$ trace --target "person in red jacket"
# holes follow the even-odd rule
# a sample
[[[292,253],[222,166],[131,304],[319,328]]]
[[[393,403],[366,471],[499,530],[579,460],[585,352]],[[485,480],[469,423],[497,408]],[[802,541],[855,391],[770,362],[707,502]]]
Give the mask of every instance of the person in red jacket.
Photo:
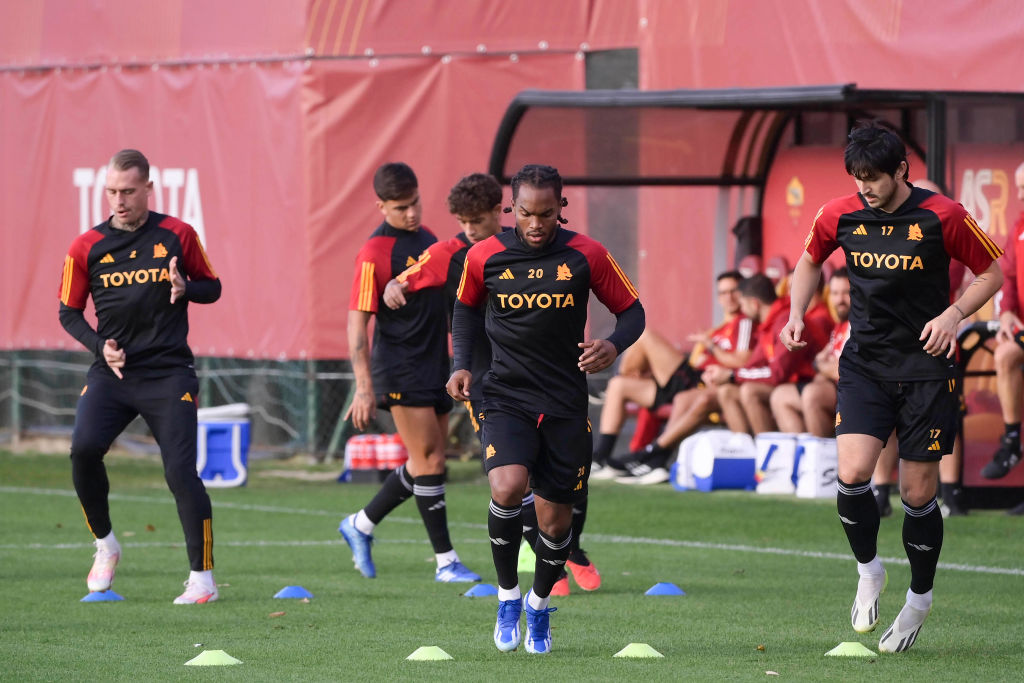
[[[830,438],[835,436],[834,426],[836,402],[836,388],[839,376],[838,367],[839,358],[849,336],[850,289],[848,271],[843,267],[833,272],[829,280],[828,297],[837,320],[826,345],[814,358],[815,376],[811,382],[803,384],[795,382],[780,385],[772,392],[771,401],[772,412],[781,431],[795,433],[808,432],[816,436]]]
[[[816,373],[813,364],[814,355],[826,344],[830,330],[825,322],[829,318],[818,315],[808,322],[808,346],[791,352],[778,342],[778,335],[788,320],[789,297],[777,297],[775,289],[768,276],[757,274],[740,283],[742,312],[760,323],[755,334],[757,343],[745,366],[735,370],[716,365],[705,371],[703,378],[707,386],[717,386],[718,401],[726,424],[732,431],[754,433],[768,432],[777,430],[769,405],[770,393],[777,385],[788,382],[810,382]]]
[[[1024,253],[1024,211],[1008,235],[1001,266],[1005,277],[998,301],[999,325],[995,355],[996,382],[1005,426],[1005,431],[998,449],[982,470],[982,476],[989,479],[997,479],[1005,476],[1021,461],[1021,413],[1024,384],[1021,368],[1024,361],[1024,291]],[[1024,162],[1015,170],[1015,181],[1019,199],[1024,202]],[[1024,514],[1024,503],[1011,510],[1011,514]]]

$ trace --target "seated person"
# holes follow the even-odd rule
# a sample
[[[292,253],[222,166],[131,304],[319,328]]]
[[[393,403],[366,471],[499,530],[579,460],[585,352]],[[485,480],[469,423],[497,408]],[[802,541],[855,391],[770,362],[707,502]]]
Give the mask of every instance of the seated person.
[[[751,431],[746,411],[741,403],[740,386],[732,381],[749,384],[748,393],[764,403],[763,412],[767,413],[767,399],[776,377],[785,378],[800,375],[796,371],[797,364],[803,363],[802,373],[809,379],[813,374],[809,359],[824,343],[827,333],[821,325],[807,325],[809,345],[797,352],[789,352],[778,343],[777,335],[789,318],[789,297],[777,298],[774,286],[768,276],[756,274],[740,283],[740,304],[742,313],[760,324],[756,336],[757,343],[744,367],[732,368],[724,364],[711,364],[703,373],[701,386],[674,396],[672,413],[662,433],[643,450],[617,456],[609,462],[610,466],[625,469],[642,484],[667,480],[667,472],[664,468],[677,444],[706,422],[713,413],[720,412],[732,431]],[[815,321],[822,317],[816,313]]]
[[[807,345],[795,351],[788,351],[778,339],[779,333],[789,320],[790,301],[788,296],[778,298],[769,277],[756,275],[741,282],[741,311],[759,323],[756,335],[757,343],[746,366],[733,370],[715,365],[704,372],[703,379],[707,385],[716,387],[718,402],[729,430],[754,434],[778,430],[768,404],[773,388],[780,383],[810,381],[816,373],[812,364],[815,354],[826,345],[830,329],[821,315],[805,316]]]
[[[1021,367],[1024,362],[1024,281],[1021,271],[1024,266],[1024,257],[1020,252],[1024,247],[1024,212],[1009,232],[1004,256],[999,260],[1004,275],[999,308],[999,327],[995,352],[996,387],[1000,402],[1005,431],[999,447],[981,471],[981,476],[987,479],[998,479],[1006,476],[1021,460],[1021,414],[1024,383]],[[1024,162],[1016,170],[1014,177],[1018,192],[1018,198],[1024,201]],[[1024,503],[1011,510],[1011,514],[1024,514]]]
[[[697,385],[702,370],[714,362],[733,367],[742,366],[750,352],[751,321],[740,313],[738,287],[742,278],[737,271],[727,271],[716,276],[717,296],[725,316],[724,322],[714,330],[689,337],[696,345],[688,359],[664,338],[648,328],[636,343],[623,353],[618,372],[608,383],[593,454],[594,466],[591,474],[596,474],[609,459],[626,416],[626,404],[631,401],[652,410],[673,401],[673,397]],[[620,471],[603,476],[617,476]]]
[[[794,433],[808,432],[815,436],[829,438],[835,437],[836,386],[838,381],[838,360],[849,335],[850,288],[848,270],[842,267],[833,272],[828,284],[828,301],[837,321],[827,344],[814,358],[815,375],[811,382],[804,384],[789,382],[777,386],[771,393],[770,402],[772,414],[780,431]]]

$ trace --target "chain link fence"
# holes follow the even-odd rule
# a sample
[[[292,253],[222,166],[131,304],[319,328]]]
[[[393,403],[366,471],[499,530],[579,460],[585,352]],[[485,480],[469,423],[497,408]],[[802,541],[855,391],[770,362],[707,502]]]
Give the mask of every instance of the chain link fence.
[[[276,361],[213,357],[200,357],[195,360],[200,381],[199,407],[207,407],[233,403],[247,403],[250,407],[250,457],[289,457],[303,453],[325,461],[342,460],[346,441],[357,432],[344,416],[351,399],[354,379],[348,360]],[[76,404],[93,357],[85,352],[30,350],[0,352],[0,444],[17,444],[21,440],[36,437],[70,438],[74,423]],[[480,446],[466,408],[457,403],[449,417],[448,456],[465,460],[479,456]],[[134,420],[115,445],[126,450],[156,452],[156,444],[143,419]],[[596,426],[602,400],[601,392],[611,374],[611,370],[591,377],[591,419]],[[367,432],[388,433],[396,431],[388,412],[378,410],[376,421]]]
[[[199,406],[204,407],[243,402],[251,405],[251,457],[287,457],[306,453],[320,460],[342,459],[346,440],[356,432],[349,421],[343,419],[352,395],[353,379],[350,362],[341,360],[293,361],[265,361],[201,356],[196,362],[200,383]],[[93,357],[84,352],[21,350],[0,353],[0,443],[14,443],[33,437],[69,438],[73,429],[76,404]],[[452,411],[449,454],[463,458],[472,457],[478,449],[466,411],[461,406]],[[145,421],[137,418],[125,431],[117,445],[128,450],[156,451],[156,447]],[[378,411],[377,423],[367,430],[382,433],[395,431],[388,412]]]

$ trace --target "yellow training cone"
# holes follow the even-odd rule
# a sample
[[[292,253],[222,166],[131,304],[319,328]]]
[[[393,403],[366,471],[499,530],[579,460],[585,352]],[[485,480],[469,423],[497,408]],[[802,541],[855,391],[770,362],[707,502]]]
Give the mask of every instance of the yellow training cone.
[[[229,655],[224,650],[207,650],[184,664],[188,666],[216,666],[235,665],[243,662]]]
[[[614,657],[647,658],[655,658],[664,656],[649,645],[644,643],[631,643],[614,655]]]
[[[449,660],[454,659],[440,647],[434,646],[421,646],[406,658],[408,660],[426,661]]]
[[[825,656],[869,657],[878,655],[874,652],[859,642],[842,642],[831,650],[825,653]]]
[[[521,544],[519,551],[517,572],[526,572],[531,573],[535,571],[535,553],[528,543],[524,540]]]

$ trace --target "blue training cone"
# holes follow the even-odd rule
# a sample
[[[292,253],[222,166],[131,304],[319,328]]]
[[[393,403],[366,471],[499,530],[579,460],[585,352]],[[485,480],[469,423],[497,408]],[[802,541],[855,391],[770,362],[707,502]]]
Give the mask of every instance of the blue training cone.
[[[644,595],[651,596],[681,596],[686,595],[684,591],[673,583],[665,582],[659,582],[646,591]]]
[[[95,602],[118,601],[124,600],[124,597],[109,589],[105,591],[97,591],[91,592],[81,599],[80,602]]]
[[[482,583],[475,585],[463,594],[466,597],[484,597],[497,595],[498,591],[496,587],[490,584]]]
[[[293,598],[291,599],[313,598],[313,594],[301,586],[286,586],[276,593],[273,597],[276,598]]]

